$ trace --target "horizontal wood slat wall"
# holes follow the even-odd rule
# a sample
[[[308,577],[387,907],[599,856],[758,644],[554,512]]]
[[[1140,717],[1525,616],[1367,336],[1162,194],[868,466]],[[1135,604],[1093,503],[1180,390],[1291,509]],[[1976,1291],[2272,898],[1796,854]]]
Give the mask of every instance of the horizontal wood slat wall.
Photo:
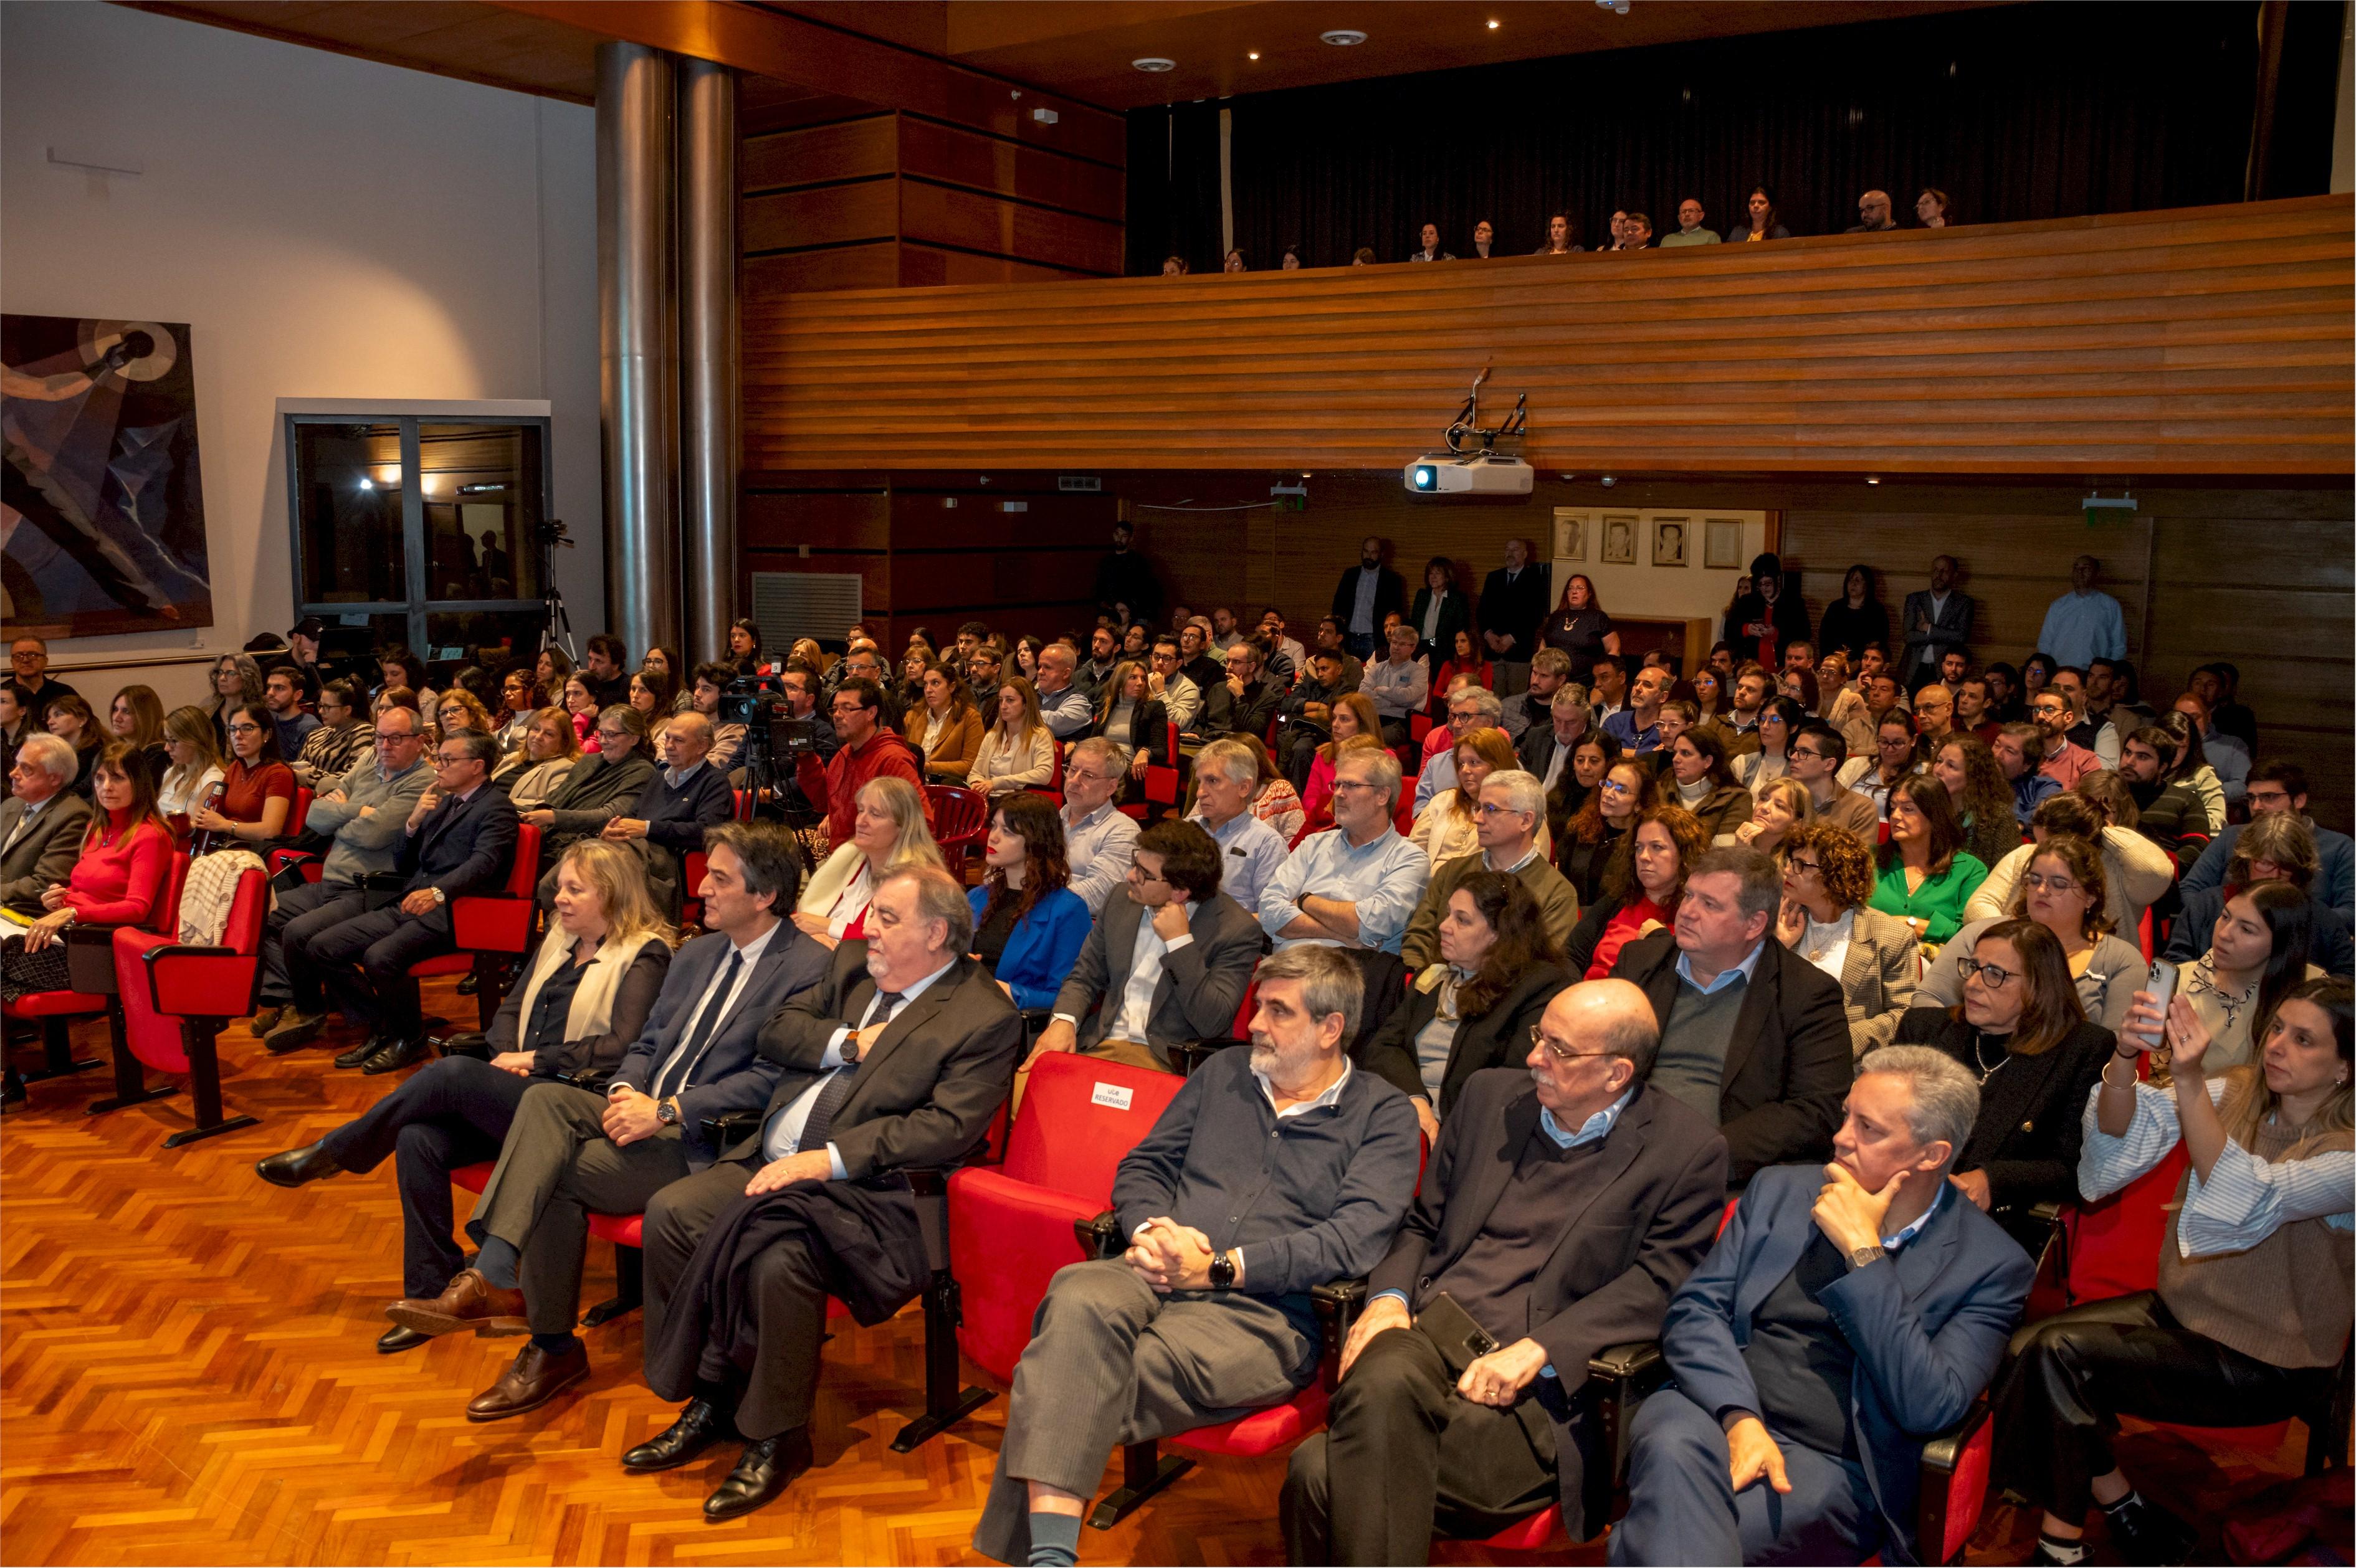
[[[1394,466],[1433,445],[1479,367],[1494,363],[1485,417],[1531,394],[1533,464],[1569,472],[2340,475],[2354,472],[2356,204],[2340,196],[2054,221],[1613,255],[1017,286],[842,292],[807,310],[786,298],[746,312],[744,351],[745,466],[778,470],[837,464],[847,443],[886,467]]]

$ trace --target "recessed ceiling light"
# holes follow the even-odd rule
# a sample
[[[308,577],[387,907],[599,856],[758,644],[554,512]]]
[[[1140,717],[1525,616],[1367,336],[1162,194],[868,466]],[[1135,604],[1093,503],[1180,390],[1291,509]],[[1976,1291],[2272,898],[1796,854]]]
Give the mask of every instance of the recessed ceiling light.
[[[1149,73],[1164,73],[1176,69],[1176,61],[1168,59],[1157,57],[1149,57],[1132,60],[1133,69]]]
[[[1367,35],[1361,30],[1343,28],[1326,31],[1320,35],[1322,41],[1329,45],[1339,47],[1348,47],[1362,44],[1366,41]]]
[[[1500,20],[1493,19],[1489,19],[1486,24],[1487,28],[1491,30],[1497,30],[1501,26]]]
[[[1880,478],[1877,476],[1867,476],[1865,482],[1869,485],[1879,485],[1881,482]]]
[[[1248,52],[1248,59],[1256,61],[1260,59],[1260,53],[1257,50],[1252,50]]]

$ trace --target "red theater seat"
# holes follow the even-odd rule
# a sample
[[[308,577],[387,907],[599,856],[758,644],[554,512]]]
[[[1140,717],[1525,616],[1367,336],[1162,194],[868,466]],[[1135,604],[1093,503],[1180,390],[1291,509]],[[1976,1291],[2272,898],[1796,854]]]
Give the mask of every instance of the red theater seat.
[[[505,960],[525,955],[531,944],[541,829],[526,823],[519,827],[510,869],[500,892],[463,895],[450,901],[450,911],[456,951],[417,962],[408,970],[411,981],[472,972],[477,976],[478,1028],[487,1031],[502,1000],[502,971]]]
[[[118,1061],[123,1053],[123,1030],[112,956],[112,935],[116,927],[75,925],[64,933],[71,988],[27,994],[0,1007],[7,1020],[37,1022],[44,1040],[44,1066],[21,1074],[26,1082],[36,1082],[100,1065],[98,1059],[76,1059],[71,1051],[70,1025],[77,1020],[107,1017]],[[166,933],[176,931],[180,893],[190,859],[181,851],[172,856],[166,875],[166,884],[146,922],[137,929]]]
[[[217,1038],[229,1020],[252,1012],[260,978],[259,951],[268,901],[266,874],[257,867],[241,876],[220,944],[177,944],[166,934],[123,927],[112,933],[112,949],[124,1025],[115,1061],[116,1095],[89,1107],[92,1115],[174,1094],[177,1087],[147,1088],[142,1065],[187,1075],[196,1125],[166,1137],[166,1146],[173,1148],[201,1138],[256,1125],[256,1117],[222,1115]]]

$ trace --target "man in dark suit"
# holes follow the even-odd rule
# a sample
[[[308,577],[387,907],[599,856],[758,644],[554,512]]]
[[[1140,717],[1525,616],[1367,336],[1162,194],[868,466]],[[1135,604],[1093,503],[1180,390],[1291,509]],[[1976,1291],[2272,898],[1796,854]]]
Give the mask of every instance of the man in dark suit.
[[[1247,735],[1263,738],[1285,694],[1278,682],[1262,675],[1262,653],[1256,645],[1243,640],[1226,651],[1224,656],[1225,676],[1202,688],[1205,703],[1198,721],[1199,732],[1205,736]]]
[[[1224,859],[1210,834],[1194,822],[1165,820],[1146,829],[1137,839],[1124,895],[1108,899],[1055,1000],[1053,1015],[1023,1065],[1025,1072],[1044,1052],[1077,1051],[1163,1072],[1175,1071],[1169,1051],[1177,1043],[1222,1035],[1229,1029],[1264,945],[1258,918],[1220,891]]]
[[[1897,670],[1901,682],[1910,693],[1940,677],[1943,656],[1951,652],[1967,652],[1974,606],[1971,598],[1954,588],[1959,568],[1954,557],[1941,554],[1931,563],[1929,590],[1907,593],[1901,617],[1903,642]]]
[[[80,762],[70,743],[54,735],[36,731],[23,741],[9,775],[12,795],[0,805],[0,906],[37,919],[47,912],[40,900],[48,887],[67,882],[79,858],[91,813],[91,804],[71,791]]]
[[[1647,1398],[1633,1423],[1629,1509],[1609,1542],[1612,1563],[1676,1563],[1920,1562],[1916,1527],[1921,1450],[1927,1437],[1959,1421],[1995,1372],[2025,1304],[2035,1264],[1996,1222],[1950,1185],[1949,1171],[1978,1114],[1978,1085],[1954,1060],[1931,1047],[1896,1046],[1868,1053],[1849,1092],[1832,1165],[1763,1170],[1740,1200],[1718,1244],[1671,1300],[1660,1339],[1673,1383]]]
[[[447,735],[436,748],[434,782],[419,797],[407,820],[396,869],[408,873],[400,901],[298,939],[290,929],[284,944],[290,967],[315,963],[333,997],[347,1013],[368,1020],[371,1032],[362,1045],[336,1058],[338,1067],[359,1066],[370,1075],[398,1070],[423,1059],[429,1050],[420,1017],[417,989],[407,970],[418,961],[456,950],[449,901],[466,894],[495,891],[509,874],[518,837],[518,817],[507,795],[487,783],[498,752],[496,740],[478,731]]]
[[[1358,565],[1344,571],[1336,584],[1330,613],[1341,629],[1344,648],[1362,662],[1373,658],[1387,613],[1406,614],[1407,603],[1404,583],[1398,573],[1384,565],[1385,541],[1371,536],[1361,542]]]
[[[666,1186],[713,1165],[716,1152],[702,1130],[706,1119],[760,1106],[776,1083],[777,1068],[756,1054],[756,1035],[777,1009],[822,977],[830,956],[776,912],[790,909],[800,881],[795,849],[782,828],[730,823],[712,830],[705,842],[709,870],[699,891],[709,933],[688,944],[674,958],[646,1026],[602,1091],[560,1083],[536,1083],[521,1097],[497,1167],[466,1228],[483,1248],[476,1266],[457,1273],[438,1299],[407,1298],[387,1309],[395,1323],[420,1334],[529,1327],[533,1337],[506,1374],[466,1407],[470,1420],[493,1420],[534,1409],[589,1371],[585,1351],[573,1335],[589,1212],[640,1212]]]
[[[1528,541],[1515,538],[1505,542],[1505,565],[1487,574],[1479,602],[1478,617],[1488,658],[1493,662],[1496,690],[1501,698],[1518,694],[1527,688],[1530,662],[1538,645],[1538,629],[1550,606],[1547,567],[1533,562]]]
[[[1774,938],[1772,928],[1782,900],[1782,877],[1772,858],[1750,848],[1729,848],[1708,851],[1690,869],[1672,932],[1656,932],[1624,946],[1610,973],[1644,989],[1663,1029],[1662,1044],[1649,1083],[1715,1122],[1728,1138],[1730,1181],[1738,1187],[1768,1164],[1822,1158],[1851,1079],[1852,1053],[1839,986]]]
[[[780,1010],[759,1035],[761,1055],[782,1070],[757,1131],[728,1148],[718,1164],[669,1188],[648,1209],[646,1367],[655,1392],[687,1403],[671,1427],[622,1456],[630,1471],[671,1469],[733,1435],[747,1445],[731,1474],[704,1504],[708,1520],[732,1519],[769,1503],[812,1463],[808,1432],[830,1294],[841,1297],[862,1324],[882,1322],[916,1296],[928,1275],[916,1204],[904,1171],[954,1163],[976,1147],[1008,1094],[1023,1033],[1020,1016],[986,969],[969,956],[972,914],[963,889],[942,870],[919,867],[889,876],[877,890],[866,943],[842,943],[824,980]]]
[[[1371,1294],[1344,1346],[1328,1429],[1295,1448],[1280,1506],[1289,1559],[1296,1564],[1425,1563],[1437,1520],[1453,1535],[1485,1537],[1558,1498],[1574,1540],[1599,1532],[1604,1519],[1588,1516],[1590,1471],[1608,1499],[1613,1467],[1590,1403],[1573,1399],[1591,1357],[1611,1345],[1655,1338],[1670,1296],[1711,1245],[1724,1202],[1726,1143],[1706,1119],[1643,1084],[1659,1038],[1648,1002],[1633,986],[1608,980],[1559,992],[1547,1007],[1525,1066],[1472,1074],[1452,1107],[1408,1218],[1367,1282]],[[1443,1347],[1421,1314],[1443,1295],[1502,1347],[1474,1358]]]

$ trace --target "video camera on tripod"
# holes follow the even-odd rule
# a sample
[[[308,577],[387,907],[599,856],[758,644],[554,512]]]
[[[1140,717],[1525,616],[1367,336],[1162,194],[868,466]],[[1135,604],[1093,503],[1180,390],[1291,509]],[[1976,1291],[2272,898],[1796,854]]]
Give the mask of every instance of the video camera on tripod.
[[[804,758],[818,756],[815,718],[795,718],[779,677],[737,677],[724,688],[718,705],[716,722],[744,724],[744,735],[740,759],[753,818],[778,821],[798,833],[813,826],[819,818],[797,783],[797,772]]]

